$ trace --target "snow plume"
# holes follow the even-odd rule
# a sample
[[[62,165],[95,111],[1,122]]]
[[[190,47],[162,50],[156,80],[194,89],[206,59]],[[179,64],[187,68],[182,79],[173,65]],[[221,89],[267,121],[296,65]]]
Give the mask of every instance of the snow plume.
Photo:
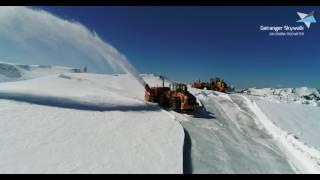
[[[123,71],[135,77],[142,86],[146,84],[140,77],[133,66],[129,63],[125,56],[120,53],[112,46],[101,39],[96,33],[89,30],[83,25],[77,22],[62,19],[43,10],[26,7],[0,7],[0,58],[3,60],[13,60],[22,63],[51,64],[74,66],[83,66],[88,65],[89,69],[96,69],[101,72],[111,71],[116,72]]]

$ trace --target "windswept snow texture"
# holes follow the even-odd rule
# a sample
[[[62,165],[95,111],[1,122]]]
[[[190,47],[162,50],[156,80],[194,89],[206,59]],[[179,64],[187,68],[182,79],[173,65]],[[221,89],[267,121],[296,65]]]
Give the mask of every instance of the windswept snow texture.
[[[183,173],[183,155],[184,133],[182,126],[169,115],[153,104],[148,104],[143,101],[144,90],[134,78],[128,75],[102,75],[82,73],[73,73],[53,74],[32,79],[14,82],[0,82],[0,133],[0,173]]]

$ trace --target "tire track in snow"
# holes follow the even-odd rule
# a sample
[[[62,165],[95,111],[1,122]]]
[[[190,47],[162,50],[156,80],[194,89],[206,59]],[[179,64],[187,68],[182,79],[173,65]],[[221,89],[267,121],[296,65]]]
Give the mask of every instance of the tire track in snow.
[[[255,143],[259,144],[264,147],[276,153],[280,156],[285,157],[285,155],[279,150],[274,149],[272,146],[270,148],[269,144],[263,143],[256,139],[256,136],[251,135],[244,131],[242,129],[236,120],[235,122],[232,117],[229,117],[227,112],[223,110],[223,108],[218,106],[217,104],[217,108],[224,112],[224,113],[228,118],[229,119],[233,121],[241,133],[248,138],[249,138],[255,142]],[[252,120],[258,129],[256,129],[262,131],[262,127],[259,123],[254,116],[244,110],[236,103],[235,102],[230,95],[226,94],[228,95],[224,95],[224,98],[228,99],[232,104],[239,112],[238,116],[243,115],[245,115]],[[244,119],[242,116],[242,120]],[[244,114],[241,114],[242,113]]]
[[[237,128],[237,116],[227,116],[235,111],[235,114],[245,114],[244,118],[248,116],[250,123],[254,124],[253,120],[246,114],[240,111],[232,103],[230,97],[227,95],[214,92],[202,93],[198,93],[199,97],[206,108],[214,117],[214,119],[202,117],[189,117],[173,112],[169,112],[180,122],[190,135],[192,143],[192,150],[191,154],[193,173],[292,173],[292,169],[282,152],[274,143],[269,135],[267,139],[264,137],[259,135],[252,137],[245,134],[248,130],[249,133],[254,133],[255,129],[249,128],[246,129],[247,125],[240,121],[242,116],[239,116],[239,123]],[[264,131],[257,129],[257,131],[267,135]],[[265,144],[273,144],[266,148]],[[256,142],[260,139],[263,142]],[[217,128],[210,129],[211,126]],[[240,130],[245,127],[244,131]]]
[[[252,115],[256,116],[259,121],[265,128],[268,132],[274,138],[277,143],[279,147],[284,153],[297,173],[320,173],[320,152],[313,147],[309,147],[295,138],[293,134],[287,132],[276,126],[262,111],[254,101],[250,101],[246,96],[240,95],[244,101],[254,114]]]

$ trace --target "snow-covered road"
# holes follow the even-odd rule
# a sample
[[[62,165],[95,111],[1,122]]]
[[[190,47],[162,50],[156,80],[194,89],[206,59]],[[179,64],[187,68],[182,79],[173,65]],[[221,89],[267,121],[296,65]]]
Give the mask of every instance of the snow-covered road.
[[[192,115],[182,115],[175,113],[176,118],[184,126],[186,137],[189,137],[189,149],[184,157],[189,161],[185,161],[185,172],[190,173],[320,173],[320,155],[319,150],[300,141],[296,135],[287,132],[286,130],[295,129],[304,131],[308,130],[306,138],[310,139],[310,134],[317,132],[317,126],[310,128],[312,123],[316,122],[319,113],[318,109],[309,109],[314,107],[300,105],[293,107],[287,103],[285,108],[278,106],[277,113],[273,113],[275,108],[270,108],[276,104],[262,106],[263,110],[257,105],[255,98],[251,99],[245,95],[239,94],[227,94],[205,90],[201,90],[190,88],[190,90],[200,101],[205,110],[199,111]],[[285,115],[295,109],[302,118],[312,110],[314,117],[309,116],[308,121],[292,116]],[[290,123],[290,128],[281,129],[275,125],[281,121],[282,124]],[[302,121],[306,124],[301,127],[300,123],[294,123],[298,120]],[[280,117],[275,121],[268,118],[267,116],[274,117]],[[265,101],[259,99],[259,104]],[[307,129],[299,129],[304,127],[310,127]],[[313,141],[316,137],[311,138]],[[263,111],[267,112],[267,115]]]
[[[185,164],[186,173],[294,173],[286,158],[269,135],[258,127],[254,119],[248,113],[241,111],[237,105],[227,96],[218,96],[214,97],[208,97],[201,99],[201,103],[206,107],[206,111],[200,112],[193,116],[175,114],[186,130],[191,140],[191,164]]]

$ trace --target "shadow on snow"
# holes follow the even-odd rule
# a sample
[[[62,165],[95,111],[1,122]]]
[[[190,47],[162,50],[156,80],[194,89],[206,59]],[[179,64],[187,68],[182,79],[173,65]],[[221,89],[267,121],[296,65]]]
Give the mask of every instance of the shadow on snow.
[[[159,107],[155,105],[144,104],[138,105],[122,105],[98,104],[87,102],[83,102],[76,100],[68,98],[59,97],[41,96],[33,96],[28,94],[18,93],[0,93],[0,99],[4,99],[18,101],[35,104],[49,106],[65,108],[80,110],[99,111],[160,111]]]
[[[191,151],[192,143],[191,138],[189,134],[186,129],[184,129],[185,139],[184,138],[183,155],[183,173],[186,174],[192,174],[192,164]]]

